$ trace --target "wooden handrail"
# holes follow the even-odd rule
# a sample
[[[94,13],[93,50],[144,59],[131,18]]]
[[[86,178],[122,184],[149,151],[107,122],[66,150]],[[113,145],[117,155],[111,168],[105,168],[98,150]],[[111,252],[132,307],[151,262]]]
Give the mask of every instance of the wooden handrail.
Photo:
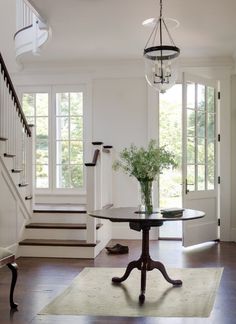
[[[19,100],[12,82],[6,66],[2,56],[0,52],[0,58],[1,72],[3,75],[6,85],[9,89],[9,92],[16,107],[16,108],[18,111],[20,119],[24,127],[25,131],[30,138],[31,136],[31,131],[29,127],[25,116]]]
[[[31,24],[29,25],[24,27],[18,30],[14,35],[13,39],[15,40],[16,36],[21,32],[30,28],[33,27],[33,24]]]
[[[98,158],[100,151],[99,149],[96,149],[94,152],[92,163],[85,163],[85,166],[96,166]]]

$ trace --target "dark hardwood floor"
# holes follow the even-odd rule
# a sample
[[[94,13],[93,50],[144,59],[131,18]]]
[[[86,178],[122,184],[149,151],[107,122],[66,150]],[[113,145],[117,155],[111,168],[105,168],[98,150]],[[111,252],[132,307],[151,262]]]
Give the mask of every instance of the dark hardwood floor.
[[[17,261],[19,268],[19,274],[15,292],[15,301],[19,303],[18,311],[11,313],[9,308],[8,295],[9,297],[10,272],[7,267],[0,269],[0,324],[12,323],[21,324],[25,324],[29,323],[36,324],[88,324],[92,323],[101,324],[127,323],[138,324],[203,324],[207,323],[216,324],[236,324],[236,243],[212,243],[193,249],[183,249],[180,241],[150,241],[150,247],[152,258],[162,261],[168,267],[225,267],[213,310],[209,318],[157,318],[111,317],[53,316],[37,315],[37,313],[57,295],[65,289],[84,267],[125,267],[128,262],[139,257],[141,247],[139,241],[129,241],[115,240],[109,243],[112,245],[117,242],[129,245],[129,254],[119,255],[108,255],[104,249],[95,260],[71,259],[27,258],[19,258]]]

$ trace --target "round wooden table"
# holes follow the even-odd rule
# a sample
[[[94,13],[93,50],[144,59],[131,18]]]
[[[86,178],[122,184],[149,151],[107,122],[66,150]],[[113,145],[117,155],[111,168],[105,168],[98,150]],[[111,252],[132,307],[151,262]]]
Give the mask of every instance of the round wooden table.
[[[181,217],[166,217],[159,212],[158,211],[151,214],[147,214],[138,212],[137,208],[125,207],[120,208],[102,209],[89,212],[90,216],[103,219],[107,219],[113,222],[128,222],[131,229],[137,231],[142,231],[142,251],[139,259],[137,260],[131,261],[128,265],[124,274],[122,277],[113,277],[112,280],[113,283],[120,283],[127,279],[133,269],[136,268],[141,271],[141,288],[139,298],[140,303],[143,303],[145,299],[146,281],[146,272],[154,269],[158,269],[166,280],[173,285],[178,286],[182,285],[182,280],[174,280],[169,277],[166,270],[164,265],[161,262],[152,260],[149,253],[149,232],[152,227],[158,227],[162,226],[164,222],[175,221],[183,221],[192,220],[204,217],[205,213],[201,211],[194,210],[188,209],[184,209]]]

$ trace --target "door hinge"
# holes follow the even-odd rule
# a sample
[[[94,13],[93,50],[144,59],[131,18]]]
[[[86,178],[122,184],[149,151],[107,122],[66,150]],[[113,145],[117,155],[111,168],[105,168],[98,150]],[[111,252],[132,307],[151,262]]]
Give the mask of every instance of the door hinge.
[[[220,226],[220,218],[218,218],[218,226]]]
[[[222,183],[221,182],[221,178],[222,177],[218,176],[218,184]]]
[[[221,137],[219,133],[218,136],[218,142],[220,142]]]
[[[218,93],[218,100],[220,100],[221,94],[219,90]]]

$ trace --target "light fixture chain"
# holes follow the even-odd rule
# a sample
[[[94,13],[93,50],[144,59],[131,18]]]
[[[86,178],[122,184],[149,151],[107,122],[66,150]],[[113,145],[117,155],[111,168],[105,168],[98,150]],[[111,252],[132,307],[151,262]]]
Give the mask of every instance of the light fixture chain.
[[[162,0],[160,0],[160,18],[162,18]]]

